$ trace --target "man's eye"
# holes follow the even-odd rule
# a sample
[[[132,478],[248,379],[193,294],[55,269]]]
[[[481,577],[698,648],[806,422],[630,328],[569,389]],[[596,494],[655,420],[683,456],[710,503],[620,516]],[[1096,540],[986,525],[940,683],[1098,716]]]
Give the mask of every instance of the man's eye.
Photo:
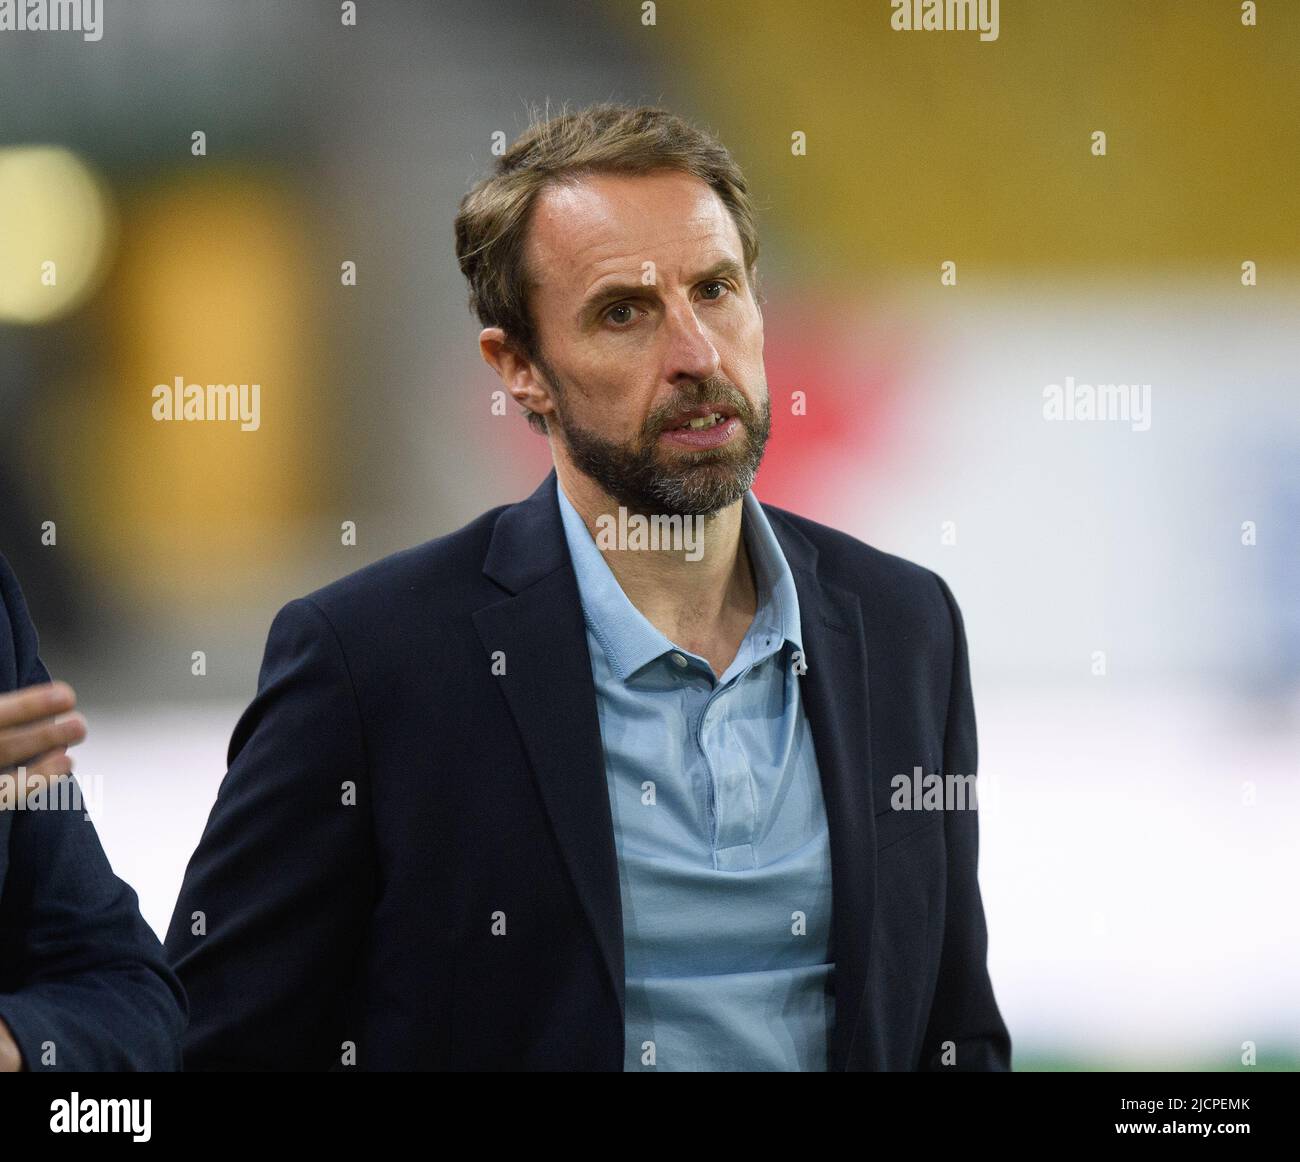
[[[706,288],[711,287],[719,287],[724,291],[728,289],[726,283],[720,280],[714,280],[702,285]],[[720,294],[718,298],[722,297]]]
[[[629,304],[618,304],[610,308],[606,313],[606,318],[616,323],[620,321],[613,318],[614,313],[621,311],[633,312],[634,308]],[[630,319],[622,320],[627,323]]]

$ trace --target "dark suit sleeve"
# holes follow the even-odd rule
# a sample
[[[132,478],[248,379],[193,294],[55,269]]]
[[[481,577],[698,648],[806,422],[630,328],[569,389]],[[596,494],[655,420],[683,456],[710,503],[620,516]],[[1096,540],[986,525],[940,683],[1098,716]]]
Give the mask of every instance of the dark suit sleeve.
[[[84,809],[9,811],[0,824],[8,829],[8,865],[0,867],[0,1016],[9,1028],[29,1070],[172,1070],[180,1068],[180,1042],[185,1020],[185,996],[165,960],[160,942],[140,915],[136,893],[114,874]],[[5,690],[48,682],[50,676],[38,657],[36,634],[17,583],[5,560],[0,556],[0,633],[12,633],[14,670],[0,676]]]
[[[235,726],[228,754],[228,768],[198,847],[191,858],[165,944],[190,1000],[190,1023],[184,1050],[186,1070],[323,1070],[340,1064],[342,1042],[356,1038],[346,1018],[376,891],[373,834],[360,714],[343,651],[331,624],[313,601],[304,598],[281,608],[270,630],[256,696]]]
[[[943,945],[938,980],[922,1048],[921,1071],[1009,1071],[1011,1067],[1011,1042],[995,1000],[987,967],[987,929],[977,878],[978,812],[974,808],[946,811],[944,821],[947,859],[946,908]],[[935,575],[952,621],[954,643],[952,671],[944,748],[944,775],[976,775],[977,737],[965,631],[961,613],[947,585]]]

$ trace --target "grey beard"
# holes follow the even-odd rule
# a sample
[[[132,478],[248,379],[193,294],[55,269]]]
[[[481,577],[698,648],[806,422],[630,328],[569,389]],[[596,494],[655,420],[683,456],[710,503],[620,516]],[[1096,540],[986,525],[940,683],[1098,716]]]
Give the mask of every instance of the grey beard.
[[[738,458],[730,446],[694,455],[692,461],[668,469],[656,459],[657,445],[632,451],[561,419],[559,426],[575,466],[632,514],[709,516],[739,500],[752,485],[770,432],[770,401],[766,401],[751,426],[741,415],[745,448]],[[559,418],[559,407],[552,418]]]

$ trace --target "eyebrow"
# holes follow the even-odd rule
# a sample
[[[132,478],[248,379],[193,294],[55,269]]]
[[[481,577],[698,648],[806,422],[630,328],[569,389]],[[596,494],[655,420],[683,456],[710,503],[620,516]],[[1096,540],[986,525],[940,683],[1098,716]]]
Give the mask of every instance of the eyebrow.
[[[608,284],[593,292],[580,306],[577,316],[578,323],[581,327],[593,320],[606,305],[625,298],[642,297],[650,284],[630,283]],[[743,279],[743,267],[732,258],[724,258],[689,279],[690,284],[716,279],[724,275]]]

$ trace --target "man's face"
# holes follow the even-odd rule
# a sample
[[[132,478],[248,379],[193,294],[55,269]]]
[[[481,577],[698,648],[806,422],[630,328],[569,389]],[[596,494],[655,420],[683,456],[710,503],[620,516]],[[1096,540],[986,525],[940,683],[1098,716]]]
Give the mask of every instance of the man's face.
[[[561,453],[630,512],[707,515],[735,503],[752,484],[770,431],[770,406],[762,361],[763,321],[747,279],[739,233],[725,205],[703,180],[673,170],[643,175],[593,175],[575,184],[549,188],[539,197],[530,226],[527,259],[533,284],[530,301],[541,353],[533,363],[550,406],[542,409]],[[718,404],[725,418],[708,430],[682,429],[683,412],[708,404]]]

